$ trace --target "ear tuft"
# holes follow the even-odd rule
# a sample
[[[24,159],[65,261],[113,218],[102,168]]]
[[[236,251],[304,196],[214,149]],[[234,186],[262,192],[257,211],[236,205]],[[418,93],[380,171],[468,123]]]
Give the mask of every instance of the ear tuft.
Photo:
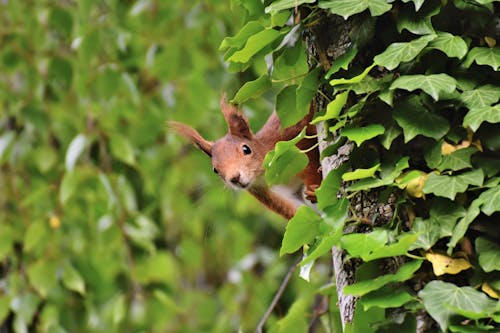
[[[190,140],[194,144],[201,150],[210,157],[212,156],[212,152],[213,142],[207,140],[202,137],[196,130],[189,126],[179,122],[173,121],[167,121],[167,127],[176,133]]]
[[[238,108],[234,105],[227,103],[226,94],[225,92],[222,96],[220,104],[221,110],[228,125],[229,131],[231,135],[248,139],[252,139],[253,135],[250,129],[249,123],[247,119],[243,113],[239,112]]]

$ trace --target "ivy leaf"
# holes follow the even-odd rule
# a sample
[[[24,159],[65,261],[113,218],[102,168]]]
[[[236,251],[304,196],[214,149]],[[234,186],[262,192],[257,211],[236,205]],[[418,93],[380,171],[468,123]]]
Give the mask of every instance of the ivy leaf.
[[[455,57],[459,59],[463,58],[467,52],[468,48],[466,43],[460,36],[456,36],[446,32],[438,32],[436,39],[432,40],[428,46],[430,48],[439,50],[446,54],[449,57]]]
[[[471,109],[465,116],[463,122],[463,127],[470,127],[472,131],[476,131],[480,126],[482,122],[496,123],[500,123],[500,104],[493,106],[489,106]]]
[[[343,78],[337,79],[333,79],[329,82],[331,86],[344,85],[348,85],[360,83],[368,74],[375,66],[375,63],[368,67],[360,74],[348,79]]]
[[[344,128],[341,133],[341,136],[347,137],[350,140],[355,142],[358,147],[365,141],[366,141],[384,133],[386,129],[382,125],[376,124],[371,124],[364,127],[358,127]]]
[[[372,167],[367,169],[357,169],[351,172],[347,172],[342,175],[342,179],[345,181],[349,181],[366,178],[371,177],[375,174],[375,173],[380,167],[380,163]]]
[[[298,250],[302,246],[309,243],[318,235],[321,218],[314,210],[307,206],[303,205],[297,211],[295,215],[288,223],[284,234],[280,251],[280,257],[288,253],[292,253]]]
[[[500,211],[500,186],[498,185],[489,189],[481,194],[478,199],[481,204],[481,211],[485,214],[489,216],[495,212]]]
[[[355,14],[360,13],[369,8],[371,16],[379,16],[390,10],[393,7],[384,0],[331,0],[329,1],[325,1],[319,2],[318,6],[323,9],[328,9],[334,14],[341,15],[345,19]]]
[[[472,313],[480,315],[483,317],[488,317],[495,307],[496,303],[488,298],[484,293],[478,291],[471,287],[458,287],[454,284],[436,280],[428,283],[423,290],[420,291],[418,295],[423,301],[424,306],[427,311],[438,323],[443,331],[447,331],[448,324],[451,317],[455,312],[453,309],[458,309],[468,311]]]
[[[343,292],[350,295],[357,296],[362,296],[366,294],[375,290],[379,289],[389,283],[394,282],[402,282],[407,280],[411,278],[415,272],[419,269],[422,264],[423,260],[416,260],[407,263],[400,267],[396,273],[392,274],[383,275],[376,278],[357,282],[351,285],[344,287]]]
[[[472,171],[464,173],[458,176],[438,175],[434,173],[430,174],[423,188],[424,193],[432,193],[438,196],[445,197],[454,200],[457,193],[463,193],[467,189],[468,185],[474,185],[481,186],[483,182],[484,176],[482,169],[477,169]]]
[[[419,11],[419,10],[422,6],[425,1],[426,0],[402,0],[404,3],[413,2],[415,7],[415,11]]]
[[[305,3],[312,3],[316,1],[314,0],[278,0],[280,1],[275,1],[270,5],[265,8],[265,14],[269,13],[274,14],[278,12],[283,10],[297,7]]]
[[[479,264],[485,272],[491,272],[495,270],[500,271],[500,245],[487,239],[483,237],[480,237],[475,240],[476,252],[479,256]]]
[[[343,164],[340,167],[329,172],[325,179],[322,180],[321,185],[315,192],[317,197],[318,205],[318,209],[322,210],[328,206],[336,203],[337,199],[337,194],[340,189],[342,181],[341,175],[345,172],[347,168],[347,164]]]
[[[321,235],[313,245],[307,255],[301,263],[302,266],[312,262],[323,255],[331,251],[332,247],[338,244],[343,233],[343,227],[348,215],[349,201],[345,198],[338,201],[334,204],[324,209],[326,215],[321,222],[320,229],[327,229],[327,231],[322,233]]]
[[[316,117],[316,118],[311,121],[311,124],[316,124],[322,121],[324,121],[332,119],[337,119],[343,107],[347,101],[348,93],[347,91],[340,94],[336,95],[335,99],[327,105],[327,110],[325,114],[326,115]]]
[[[489,106],[497,102],[500,98],[500,87],[488,84],[476,88],[472,90],[468,90],[464,91],[460,96],[460,100],[470,109],[485,107]]]
[[[436,101],[440,99],[440,95],[452,93],[456,88],[456,80],[447,74],[433,74],[429,75],[403,75],[398,78],[391,84],[390,89],[403,89],[409,91],[413,91],[419,88],[429,95]]]
[[[227,49],[231,47],[235,48],[239,48],[243,47],[248,38],[265,29],[258,21],[250,21],[243,26],[234,37],[226,37],[222,42],[219,48],[220,51]]]
[[[368,261],[386,257],[401,255],[405,254],[413,242],[417,239],[417,235],[412,233],[402,234],[395,243],[385,245],[389,239],[388,233],[386,230],[378,229],[372,232],[361,234],[352,234],[344,235],[341,239],[342,248],[346,249],[351,256],[356,257],[361,257],[364,261]]]
[[[410,61],[420,54],[421,51],[427,46],[429,42],[436,38],[436,35],[433,34],[420,37],[409,42],[401,43],[394,43],[390,45],[384,52],[374,57],[374,61],[376,64],[384,67],[390,70],[392,70],[399,66],[400,63]]]
[[[487,65],[492,67],[496,72],[500,65],[500,47],[497,46],[492,48],[484,47],[476,47],[469,51],[463,65],[467,68],[475,61],[479,65]]]
[[[304,43],[297,43],[294,47],[285,48],[283,53],[273,62],[272,79],[285,82],[290,82],[290,84],[299,84],[303,75],[306,75],[309,71]]]
[[[332,65],[328,71],[325,75],[325,79],[329,79],[331,75],[332,75],[338,72],[341,68],[345,70],[347,70],[350,63],[354,58],[359,50],[354,46],[349,48],[348,49],[344,54],[343,54],[336,59],[334,61]]]
[[[246,63],[256,54],[261,50],[276,40],[281,35],[279,31],[272,29],[266,29],[250,36],[247,41],[245,45],[241,50],[237,51],[226,60],[230,62],[242,63]]]
[[[402,6],[398,14],[397,27],[398,32],[401,33],[405,29],[414,34],[419,35],[433,34],[435,32],[431,20],[432,16],[434,16],[438,14],[440,10],[440,6],[429,7],[429,6],[422,11],[417,13],[415,13],[411,7],[407,6]]]
[[[451,254],[453,249],[456,245],[463,237],[468,229],[468,227],[480,213],[480,209],[479,208],[481,204],[479,198],[471,202],[470,206],[466,211],[464,216],[460,219],[452,233],[451,238],[447,245],[448,245],[448,254]]]
[[[283,128],[285,128],[296,123],[303,117],[303,115],[299,115],[301,118],[297,119],[297,99],[296,95],[297,85],[290,85],[283,88],[276,96],[276,112],[282,124]]]
[[[389,285],[376,290],[369,293],[365,295],[361,298],[361,303],[365,311],[372,307],[387,308],[397,308],[402,306],[410,301],[414,299],[414,298],[409,292],[404,289],[400,288],[394,288],[394,286]]]
[[[308,159],[306,155],[300,151],[301,150],[294,145],[304,137],[305,133],[305,128],[297,137],[290,141],[283,141],[279,142],[275,145],[275,149],[267,153],[263,162],[266,170],[265,177],[268,184],[285,184],[289,182],[291,178],[305,168],[308,163]]]
[[[417,96],[413,96],[408,99],[398,104],[394,110],[394,117],[398,125],[402,127],[405,139],[405,142],[408,142],[416,136],[421,135],[433,138],[437,140],[444,136],[449,131],[449,124],[447,120],[441,116],[426,110],[419,100]]]
[[[306,298],[300,298],[294,302],[290,308],[287,314],[272,325],[268,333],[275,333],[300,332],[304,332],[308,330],[308,325],[307,310],[309,306],[307,302]]]
[[[363,257],[369,255],[375,249],[383,247],[387,242],[389,236],[387,231],[382,229],[377,229],[369,233],[356,233],[344,235],[341,239],[341,244],[343,249],[347,250],[351,256],[356,257]]]
[[[426,259],[432,264],[434,275],[439,276],[446,274],[457,274],[462,271],[471,268],[472,266],[468,260],[464,258],[454,258],[442,254],[429,252],[425,254]]]
[[[456,171],[459,170],[472,167],[470,161],[473,154],[477,152],[477,149],[473,147],[469,147],[467,148],[459,149],[449,154],[444,155],[441,160],[441,161],[437,167],[437,169],[441,171],[448,170]]]
[[[230,102],[236,104],[241,104],[245,102],[250,99],[258,97],[271,88],[271,83],[268,75],[265,74],[255,80],[246,82],[238,91],[235,96]]]
[[[392,184],[396,178],[400,175],[403,170],[409,167],[408,161],[409,159],[408,157],[404,157],[395,163],[392,161],[383,164],[380,169],[381,178],[365,178],[358,181],[348,187],[346,191],[353,191],[366,190],[382,186],[386,186]]]

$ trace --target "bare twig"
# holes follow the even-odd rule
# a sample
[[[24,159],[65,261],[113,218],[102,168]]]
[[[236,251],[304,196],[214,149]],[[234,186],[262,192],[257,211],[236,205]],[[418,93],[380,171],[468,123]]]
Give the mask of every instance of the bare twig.
[[[262,317],[257,326],[255,332],[258,333],[262,333],[263,326],[271,314],[282,295],[291,278],[293,273],[297,267],[302,258],[301,258],[293,264],[289,269],[282,282],[271,303]]]

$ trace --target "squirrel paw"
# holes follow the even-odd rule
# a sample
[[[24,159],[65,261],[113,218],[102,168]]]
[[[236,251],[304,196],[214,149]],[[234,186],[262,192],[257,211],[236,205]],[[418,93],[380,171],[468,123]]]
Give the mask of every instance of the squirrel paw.
[[[315,192],[316,189],[319,188],[319,185],[310,185],[306,187],[304,191],[304,195],[307,200],[313,203],[315,203],[317,202],[317,198]]]

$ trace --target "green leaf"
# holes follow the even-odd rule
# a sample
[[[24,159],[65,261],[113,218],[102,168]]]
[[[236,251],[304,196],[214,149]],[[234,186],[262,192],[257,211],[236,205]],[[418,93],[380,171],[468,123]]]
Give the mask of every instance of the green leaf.
[[[295,146],[296,142],[304,137],[305,131],[304,129],[293,141],[282,141],[277,143],[274,150],[267,153],[264,159],[265,174],[266,182],[269,184],[286,184],[298,173],[306,167],[308,163],[308,157]]]
[[[415,272],[419,269],[423,262],[422,260],[416,260],[407,263],[400,267],[396,273],[392,274],[383,275],[376,278],[357,282],[351,285],[344,287],[343,292],[350,295],[357,296],[362,296],[368,293],[379,289],[389,283],[394,282],[402,282],[407,280],[411,278]]]
[[[407,291],[403,289],[399,288],[395,288],[392,286],[385,286],[381,288],[371,292],[365,295],[361,298],[361,303],[366,311],[367,310],[372,307],[387,308],[397,308],[402,306],[415,298]]]
[[[238,63],[246,63],[256,54],[264,48],[276,40],[281,35],[279,31],[272,29],[265,29],[249,37],[243,49],[237,51],[231,56],[226,60],[228,61]]]
[[[468,68],[474,61],[479,65],[487,65],[491,67],[496,71],[497,71],[500,65],[500,47],[497,46],[492,48],[484,47],[476,47],[469,51],[466,58],[464,62],[464,66]]]
[[[301,120],[310,110],[311,102],[317,91],[319,83],[319,78],[320,68],[316,68],[309,72],[304,78],[298,87],[296,93],[297,113],[297,117],[295,123]]]
[[[277,94],[276,99],[276,112],[278,115],[282,124],[283,128],[285,128],[296,123],[300,118],[297,121],[297,104],[296,97],[297,85],[290,85],[285,87]]]
[[[356,55],[358,51],[358,49],[354,46],[348,48],[347,51],[334,60],[331,67],[325,75],[325,79],[329,79],[331,75],[335,74],[336,73],[341,69],[347,70],[349,65]]]
[[[437,197],[432,200],[429,219],[425,220],[416,217],[412,227],[412,231],[419,235],[416,241],[410,248],[410,250],[420,248],[427,250],[433,246],[439,239],[446,237],[452,236],[456,222],[460,218],[466,216],[466,212],[464,208],[456,203],[439,197]]]
[[[55,263],[43,260],[40,260],[35,263],[29,266],[27,270],[27,274],[29,278],[31,284],[40,295],[44,298],[46,298],[51,290],[51,289],[55,287],[57,280],[56,274],[57,270],[57,266]]]
[[[11,253],[15,240],[15,235],[13,230],[10,225],[7,225],[3,224],[5,225],[0,225],[0,261],[2,261]]]
[[[29,225],[27,230],[24,236],[23,249],[27,253],[35,253],[43,251],[47,245],[50,235],[48,228],[48,223],[43,221],[34,221]]]
[[[267,74],[265,74],[255,80],[246,82],[238,91],[234,97],[230,102],[236,104],[241,104],[252,98],[257,98],[272,87],[271,83],[269,78]]]
[[[484,176],[483,171],[477,168],[476,170],[470,171],[457,176],[440,175],[433,173],[430,174],[423,188],[423,193],[432,193],[438,196],[445,197],[454,200],[457,193],[463,193],[469,185],[474,185],[481,186],[483,182]]]
[[[73,170],[73,171],[65,173],[62,179],[59,191],[59,199],[62,205],[64,206],[76,190],[79,184],[80,180],[80,175],[77,171]]]
[[[389,150],[394,140],[395,139],[401,135],[402,131],[400,127],[395,124],[394,124],[387,128],[381,138],[381,142],[383,146],[386,150]]]
[[[395,120],[403,129],[405,140],[405,142],[408,142],[418,135],[421,135],[433,138],[437,140],[444,136],[448,131],[450,127],[448,121],[443,117],[430,111],[426,110],[419,100],[417,96],[413,96],[408,99],[398,104],[393,111]]]
[[[360,74],[351,78],[347,79],[343,78],[337,79],[333,79],[329,82],[331,86],[344,85],[348,85],[357,84],[361,82],[375,66],[375,63],[368,67]]]
[[[110,140],[110,144],[111,152],[115,158],[125,163],[133,166],[136,162],[134,148],[132,144],[129,139],[122,135],[117,133],[116,133],[111,136]]]
[[[456,312],[452,309],[458,309],[476,314],[482,317],[488,317],[497,303],[488,298],[484,293],[478,291],[471,287],[458,287],[454,284],[436,280],[428,283],[423,290],[419,292],[418,296],[423,300],[423,304],[428,314],[437,321],[443,331],[447,330],[451,316]]]
[[[480,237],[475,240],[476,251],[479,256],[479,264],[485,272],[491,272],[495,270],[500,271],[500,245],[483,237]]]
[[[336,96],[334,100],[327,105],[327,110],[324,116],[318,116],[310,122],[312,123],[310,124],[316,124],[322,121],[324,121],[332,119],[337,119],[343,107],[346,103],[347,101],[348,93],[347,91],[336,95]]]
[[[473,109],[490,106],[495,103],[500,99],[500,87],[494,85],[488,84],[476,88],[472,90],[466,90],[460,95],[460,99],[469,109]]]
[[[265,8],[265,13],[269,13],[274,14],[282,10],[293,8],[300,6],[301,4],[308,3],[313,3],[316,1],[314,0],[277,0],[279,1],[275,1]]]
[[[433,40],[432,40],[428,46],[430,48],[439,50],[446,54],[449,57],[455,57],[459,59],[463,58],[467,52],[468,48],[466,43],[460,36],[456,36],[446,32],[438,32],[437,37]]]
[[[425,1],[426,0],[402,0],[404,3],[413,2],[415,7],[415,11],[419,11],[419,10],[422,6]]]
[[[427,46],[429,42],[436,38],[436,35],[432,34],[432,35],[423,36],[406,43],[394,43],[390,45],[384,52],[374,57],[374,61],[376,64],[384,67],[390,70],[392,70],[399,66],[399,64],[403,62],[407,62],[412,60],[419,55],[422,50]]]
[[[398,78],[391,84],[390,89],[403,89],[409,91],[413,91],[419,88],[429,95],[436,101],[444,94],[449,94],[456,90],[456,80],[447,74],[433,74],[431,75],[403,75]]]
[[[19,293],[19,294],[12,298],[10,306],[12,311],[20,318],[27,323],[31,323],[33,317],[41,301],[39,297],[35,294],[30,292]]]
[[[498,186],[493,187],[482,193],[477,200],[481,203],[481,210],[485,215],[491,216],[495,212],[500,211],[500,186],[496,185]]]
[[[318,238],[311,248],[307,255],[301,263],[302,266],[312,262],[328,252],[331,251],[332,247],[338,244],[343,233],[343,228],[348,215],[349,200],[343,198],[332,205],[324,209],[325,216],[323,218],[320,225],[320,229],[326,229]]]
[[[347,166],[346,162],[340,166],[340,167],[329,172],[325,179],[323,179],[319,188],[315,191],[318,203],[318,208],[321,210],[337,202],[337,195],[342,183],[342,174],[346,172]]]
[[[387,3],[385,0],[330,0],[319,2],[318,6],[323,9],[327,9],[331,11],[331,13],[336,14],[342,16],[346,19],[350,16],[355,14],[360,13],[369,8],[371,16],[379,16],[392,9],[392,5]]]
[[[405,169],[409,167],[408,163],[409,159],[408,157],[404,157],[395,163],[392,161],[386,162],[381,166],[380,171],[381,178],[368,178],[362,179],[352,184],[348,187],[347,191],[353,191],[366,190],[377,187],[390,185],[394,183],[394,181],[401,173]]]
[[[465,116],[463,122],[463,127],[470,127],[475,133],[480,126],[482,122],[496,123],[500,123],[500,104],[493,106],[489,106],[471,109]]]
[[[307,58],[304,43],[298,43],[293,47],[285,48],[283,52],[273,63],[272,78],[273,80],[286,82],[290,84],[299,84],[301,81],[303,76],[309,72],[309,68],[307,62]]]
[[[451,255],[453,249],[456,245],[463,237],[466,233],[469,226],[475,219],[479,215],[480,211],[479,207],[481,204],[480,200],[476,199],[477,200],[472,201],[469,207],[466,211],[464,216],[460,219],[452,233],[451,238],[447,245],[448,245],[448,249],[447,253]]]
[[[422,11],[416,13],[412,8],[408,6],[404,6],[400,7],[398,15],[397,25],[397,29],[400,34],[404,29],[410,32],[417,35],[421,35],[432,34],[435,32],[431,22],[431,18],[439,13],[441,7],[437,5],[433,6],[434,7],[428,6]]]
[[[309,206],[302,205],[297,211],[295,215],[288,223],[284,234],[280,251],[280,256],[297,251],[300,247],[311,242],[319,232],[319,225],[322,218],[313,210]]]
[[[365,257],[372,253],[374,249],[381,248],[387,243],[389,235],[387,231],[382,229],[377,229],[372,232],[368,233],[356,233],[344,235],[341,239],[341,244],[344,249],[348,251],[351,256],[356,257]]]
[[[442,156],[441,161],[437,167],[437,169],[441,171],[448,170],[457,171],[466,168],[471,168],[472,166],[470,161],[473,154],[477,152],[477,149],[474,147],[469,147],[465,148],[459,149],[449,154]]]
[[[77,292],[82,295],[86,294],[85,293],[85,282],[79,272],[70,264],[66,263],[63,268],[62,277],[62,281],[64,286],[68,289]]]
[[[382,125],[376,124],[371,124],[364,127],[356,127],[344,128],[341,132],[341,136],[345,136],[350,140],[355,142],[358,147],[364,142],[384,133],[386,129]]]
[[[406,254],[410,247],[417,239],[417,235],[412,233],[407,233],[399,236],[398,240],[394,243],[388,244],[382,247],[373,249],[371,252],[361,257],[364,261],[368,261],[382,258],[393,257],[402,255]]]
[[[373,177],[375,173],[380,167],[380,163],[372,167],[367,169],[357,169],[351,172],[347,172],[342,175],[342,179],[345,181],[349,181],[366,178],[371,177]]]
[[[218,50],[223,50],[227,49],[231,47],[235,48],[239,48],[243,47],[246,41],[252,36],[265,29],[258,21],[250,21],[243,26],[234,37],[226,37],[222,42]]]

